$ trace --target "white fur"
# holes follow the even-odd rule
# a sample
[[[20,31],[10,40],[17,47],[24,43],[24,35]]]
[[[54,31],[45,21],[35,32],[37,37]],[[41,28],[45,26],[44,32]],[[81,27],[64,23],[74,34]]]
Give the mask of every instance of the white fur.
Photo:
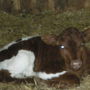
[[[49,74],[48,74],[44,72],[40,72],[38,73],[38,77],[45,80],[51,79],[57,77],[58,77],[65,74],[67,71],[63,71],[58,73],[52,74],[53,73]]]
[[[4,62],[0,62],[0,69],[8,70],[11,74],[11,77],[19,78],[23,78],[29,76],[33,76],[34,74],[33,70],[35,57],[33,53],[34,52],[24,50],[20,50],[17,55],[18,56],[13,56],[11,59],[3,61]]]
[[[22,42],[23,41],[34,38],[34,37],[38,37],[40,35],[35,35],[37,36],[31,36],[22,38]]]
[[[64,71],[57,73],[53,74],[53,73],[48,74],[44,72],[34,72],[33,70],[34,66],[35,56],[33,52],[31,51],[23,50],[19,50],[17,55],[12,57],[12,58],[4,60],[5,61],[0,62],[0,70],[8,70],[10,73],[11,77],[20,78],[25,78],[35,76],[40,78],[46,80],[61,76],[62,75],[66,73],[68,71]]]
[[[35,36],[32,36],[28,37],[22,38],[22,41],[29,40],[27,39],[31,39]]]

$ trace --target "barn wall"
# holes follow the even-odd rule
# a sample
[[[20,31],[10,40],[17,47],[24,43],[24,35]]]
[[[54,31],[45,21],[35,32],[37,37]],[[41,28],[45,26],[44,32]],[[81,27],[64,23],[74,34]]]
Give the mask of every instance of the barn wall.
[[[8,12],[38,12],[39,11],[40,12],[45,10],[60,11],[60,10],[63,11],[61,10],[71,9],[75,9],[86,8],[90,8],[90,0],[0,0],[0,9],[5,11]]]

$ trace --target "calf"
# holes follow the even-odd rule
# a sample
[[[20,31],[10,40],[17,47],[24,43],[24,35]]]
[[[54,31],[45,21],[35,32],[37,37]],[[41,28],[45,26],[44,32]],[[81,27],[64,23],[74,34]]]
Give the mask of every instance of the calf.
[[[2,71],[7,70],[11,78],[15,78],[19,79],[26,78],[34,76],[38,77],[45,80],[55,78],[53,77],[57,77],[66,73],[65,68],[65,63],[59,52],[59,46],[54,46],[48,45],[43,42],[44,41],[40,39],[42,38],[38,36],[35,37],[23,39],[22,40],[20,39],[14,42],[13,42],[1,49],[0,54],[0,70]],[[2,77],[1,79],[3,79]]]
[[[21,39],[18,40],[9,44],[0,50],[0,74],[1,78],[0,79],[1,81],[6,80],[11,81],[17,79],[24,79],[32,77],[37,77],[41,79],[45,80],[50,83],[58,83],[63,84],[62,86],[67,84],[67,86],[71,86],[75,84],[79,84],[80,83],[80,79],[79,78],[85,70],[85,68],[86,52],[82,35],[76,28],[68,28],[61,34],[59,36],[55,36],[49,35],[42,37],[38,36]],[[73,77],[73,81],[72,79]]]

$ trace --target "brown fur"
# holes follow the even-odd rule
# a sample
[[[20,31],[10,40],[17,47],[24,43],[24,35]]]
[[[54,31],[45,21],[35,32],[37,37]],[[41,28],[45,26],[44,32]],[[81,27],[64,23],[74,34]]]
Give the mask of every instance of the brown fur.
[[[87,70],[86,68],[87,74],[89,74],[90,76],[90,49],[87,49],[87,64],[86,62]]]
[[[84,39],[86,42],[90,42],[90,28],[89,28],[87,29],[86,29],[83,31]]]
[[[41,36],[41,38],[47,45],[51,45],[55,46],[57,42],[57,36],[56,35],[48,34],[49,35],[45,35]]]

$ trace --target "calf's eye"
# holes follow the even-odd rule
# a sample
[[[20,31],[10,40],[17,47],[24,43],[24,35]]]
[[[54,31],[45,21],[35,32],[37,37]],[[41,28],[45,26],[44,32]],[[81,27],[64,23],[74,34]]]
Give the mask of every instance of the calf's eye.
[[[66,47],[63,45],[61,45],[60,48],[62,48],[62,49]]]

